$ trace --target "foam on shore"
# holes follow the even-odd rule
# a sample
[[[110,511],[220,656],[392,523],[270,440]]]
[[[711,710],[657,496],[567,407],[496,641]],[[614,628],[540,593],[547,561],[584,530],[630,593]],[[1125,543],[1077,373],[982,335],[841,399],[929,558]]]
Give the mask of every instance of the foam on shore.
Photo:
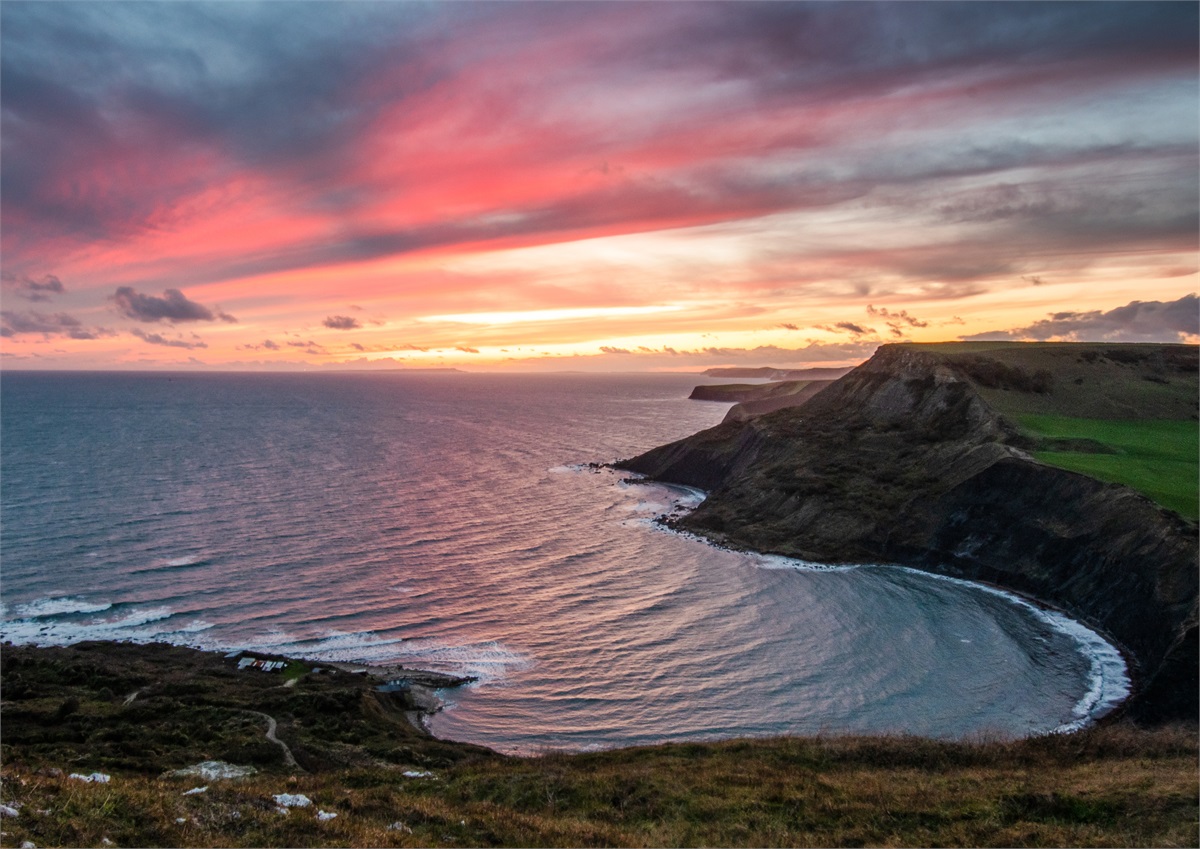
[[[17,644],[41,646],[64,646],[86,641],[111,641],[143,644],[160,642],[211,651],[254,651],[328,662],[340,662],[374,666],[400,665],[474,678],[480,684],[503,685],[512,670],[530,667],[531,659],[495,640],[452,643],[430,638],[410,639],[367,631],[351,632],[331,631],[320,637],[304,639],[277,627],[246,640],[206,639],[202,633],[214,627],[212,623],[198,619],[172,623],[177,614],[169,606],[116,606],[120,612],[103,617],[94,615],[114,610],[114,604],[71,597],[51,597],[0,609],[0,638]]]
[[[117,608],[121,611],[108,616],[93,615],[112,611],[115,605],[105,602],[92,602],[72,597],[54,597],[41,599],[4,609],[0,627],[0,635],[4,640],[19,644],[63,646],[85,641],[164,642],[195,646],[195,641],[186,637],[212,628],[212,623],[196,619],[185,622],[170,622],[176,613],[167,606]]]
[[[1091,628],[1061,612],[1044,605],[1033,603],[1016,593],[995,586],[953,577],[915,568],[890,564],[832,565],[778,555],[748,552],[739,552],[759,569],[788,569],[810,572],[849,571],[861,568],[884,568],[897,569],[941,581],[946,581],[997,596],[1028,611],[1039,621],[1074,641],[1081,656],[1089,661],[1088,689],[1073,707],[1073,720],[1062,723],[1047,733],[1060,734],[1073,732],[1108,714],[1132,694],[1132,685],[1126,661],[1120,650]],[[708,494],[694,488],[670,485],[671,489],[684,491],[685,496],[667,506],[666,513],[673,517],[684,515],[704,500]],[[655,526],[668,532],[724,550],[730,550],[696,534],[672,528],[657,520]],[[691,491],[701,495],[694,505],[688,506],[693,497]]]
[[[1089,689],[1073,708],[1074,719],[1055,728],[1050,733],[1068,733],[1082,729],[1091,722],[1107,714],[1131,695],[1132,685],[1125,659],[1119,650],[1091,628],[1059,611],[1030,601],[1024,597],[998,587],[906,567],[892,566],[899,569],[974,588],[1000,597],[1030,612],[1035,618],[1074,641],[1081,655],[1089,661]]]

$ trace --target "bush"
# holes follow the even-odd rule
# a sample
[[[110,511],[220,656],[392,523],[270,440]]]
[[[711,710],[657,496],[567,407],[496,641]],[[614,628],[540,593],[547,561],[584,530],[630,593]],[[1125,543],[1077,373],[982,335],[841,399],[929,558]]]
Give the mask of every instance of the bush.
[[[1019,366],[1011,366],[996,360],[978,356],[959,360],[959,370],[968,378],[983,387],[1041,394],[1049,393],[1053,385],[1053,374],[1044,368],[1031,373]]]
[[[59,706],[55,713],[54,718],[55,721],[61,721],[79,710],[80,704],[79,700],[72,696],[64,700]]]

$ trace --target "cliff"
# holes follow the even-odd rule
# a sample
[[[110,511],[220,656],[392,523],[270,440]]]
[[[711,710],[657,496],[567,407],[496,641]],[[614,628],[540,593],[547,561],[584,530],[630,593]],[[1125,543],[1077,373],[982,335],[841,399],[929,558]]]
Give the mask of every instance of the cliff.
[[[1048,465],[1029,453],[1039,445],[1018,424],[1019,414],[1083,414],[1136,423],[1139,411],[1155,416],[1195,416],[1196,349],[1188,346],[1009,345],[893,345],[797,407],[714,428],[619,464],[654,478],[702,487],[711,496],[680,524],[723,543],[828,563],[887,562],[998,584],[1039,598],[1099,628],[1128,650],[1140,685],[1126,712],[1138,721],[1197,720],[1197,525],[1130,488]]]

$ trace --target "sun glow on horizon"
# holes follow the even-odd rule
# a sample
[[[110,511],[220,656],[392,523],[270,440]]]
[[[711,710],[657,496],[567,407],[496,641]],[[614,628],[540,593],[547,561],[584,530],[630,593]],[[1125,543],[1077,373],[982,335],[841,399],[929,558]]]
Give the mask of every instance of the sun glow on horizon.
[[[678,311],[685,308],[680,305],[648,305],[633,307],[623,306],[549,309],[449,314],[418,317],[415,321],[429,323],[439,322],[475,325],[502,325],[622,317],[632,317]]]

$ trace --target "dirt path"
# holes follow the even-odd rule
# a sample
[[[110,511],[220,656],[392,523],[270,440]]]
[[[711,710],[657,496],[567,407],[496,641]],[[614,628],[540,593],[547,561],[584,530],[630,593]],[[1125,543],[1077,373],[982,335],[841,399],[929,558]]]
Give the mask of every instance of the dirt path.
[[[268,723],[268,727],[265,735],[267,740],[278,745],[282,750],[287,765],[297,769],[302,769],[297,762],[287,744],[281,740],[276,736],[277,724],[276,719],[265,713],[246,709],[242,709],[242,712],[250,714],[266,719]]]

